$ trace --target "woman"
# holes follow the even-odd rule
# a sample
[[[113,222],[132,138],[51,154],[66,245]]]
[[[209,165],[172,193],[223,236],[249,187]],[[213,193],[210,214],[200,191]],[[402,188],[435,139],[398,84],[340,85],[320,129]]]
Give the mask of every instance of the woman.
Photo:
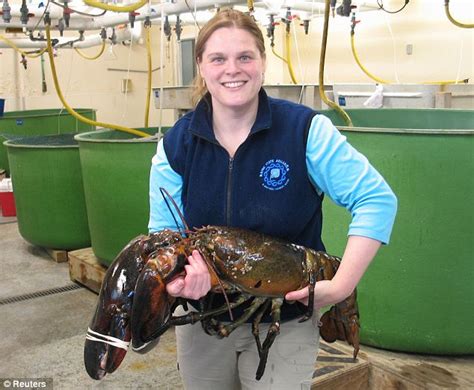
[[[167,228],[176,229],[174,220],[158,188],[163,187],[169,191],[182,211],[189,226],[224,225],[241,227],[284,238],[289,241],[319,250],[325,250],[321,238],[322,222],[322,202],[324,194],[350,211],[352,215],[347,244],[339,271],[332,281],[318,282],[314,290],[315,308],[339,302],[351,294],[382,243],[388,243],[396,211],[396,198],[386,183],[364,157],[351,147],[327,118],[302,105],[268,97],[262,88],[266,63],[264,41],[260,30],[251,17],[234,10],[221,10],[201,29],[196,44],[196,60],[199,73],[196,80],[196,91],[200,99],[195,109],[181,118],[159,143],[152,164],[150,184],[151,213],[149,227],[151,232]],[[308,288],[287,293],[286,300],[302,302],[298,305],[284,303],[281,331],[270,351],[265,373],[259,382],[254,379],[259,359],[250,323],[238,328],[227,338],[220,340],[205,334],[200,325],[177,326],[178,364],[186,389],[294,389],[310,385],[319,343],[317,320],[297,323],[308,300]],[[194,299],[204,297],[210,290],[210,274],[199,252],[194,251],[186,268],[186,274],[167,285],[168,294]]]

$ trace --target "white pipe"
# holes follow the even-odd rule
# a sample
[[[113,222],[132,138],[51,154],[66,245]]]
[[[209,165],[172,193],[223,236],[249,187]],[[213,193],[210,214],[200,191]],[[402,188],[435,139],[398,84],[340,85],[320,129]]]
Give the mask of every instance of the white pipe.
[[[218,6],[246,5],[246,1],[219,0],[186,0],[179,0],[174,3],[164,3],[159,5],[154,5],[153,7],[160,8],[160,5],[163,7],[163,11],[164,15],[173,15],[185,13],[196,10],[204,10]]]
[[[117,42],[120,42],[132,40],[135,44],[141,39],[142,31],[142,23],[137,23],[132,30],[129,27],[115,31]],[[102,42],[101,36],[97,35],[85,38],[84,41],[74,43],[74,48],[86,48],[100,45]]]
[[[135,12],[140,13],[135,17],[137,21],[143,20],[148,16],[152,19],[156,19],[160,17],[162,7],[163,9],[163,14],[168,15],[179,14],[189,12],[189,8],[199,10],[205,10],[220,5],[228,5],[247,4],[242,1],[220,0],[186,0],[188,1],[180,0],[175,3],[162,3],[151,6],[151,12],[148,13],[149,5],[142,7]],[[129,23],[129,17],[128,13],[117,13],[109,11],[103,16],[93,18],[71,13],[70,26],[65,30],[96,30],[105,27],[115,26],[120,24]],[[9,28],[25,28],[30,31],[34,28],[41,30],[45,29],[43,21],[36,26],[44,11],[43,7],[37,10],[35,7],[29,7],[29,12],[34,13],[26,25],[21,23],[19,19],[20,14],[18,5],[11,5],[12,20],[10,23],[0,22],[0,29]],[[50,16],[52,20],[52,29],[57,30],[58,20],[62,18],[63,14],[63,9],[52,4],[50,8]],[[98,11],[87,11],[94,13]]]
[[[311,1],[299,1],[287,0],[283,2],[282,8],[285,9],[289,7],[293,10],[298,11],[296,10],[302,11],[311,12],[318,9],[325,9],[325,0]],[[366,1],[356,1],[352,2],[359,7],[357,8],[374,9],[379,9],[378,5],[375,4],[375,1],[370,2]],[[260,0],[255,2],[255,6],[260,6],[264,5],[265,1]],[[271,0],[267,0],[267,4],[271,2]],[[339,0],[337,6],[341,5]],[[359,12],[363,9],[358,9]]]
[[[64,28],[64,31],[82,31],[99,30],[106,27],[114,27],[123,24],[130,24],[128,14],[121,14],[111,13],[97,18],[71,18],[69,26]],[[21,22],[0,23],[0,29],[13,28],[22,28],[27,31],[31,31],[36,27],[35,31],[38,30],[44,30],[45,28],[44,22],[40,22],[38,26],[37,26],[39,18],[34,17],[30,19],[26,25],[19,23]],[[153,19],[158,17],[155,11],[149,14],[145,13],[136,16],[135,21],[138,22],[143,21],[148,16]],[[57,31],[58,20],[52,18],[51,22],[52,30]]]
[[[208,21],[215,14],[212,12],[207,10],[205,11],[199,11],[193,16],[190,12],[184,13],[179,15],[180,19],[180,23],[183,25],[194,25],[196,20],[198,24],[202,25]],[[169,15],[168,19],[170,24],[174,25],[177,19],[177,15]],[[152,25],[161,25],[161,17],[153,20]]]
[[[56,37],[53,39],[58,39],[58,44],[55,46],[61,46],[61,48],[87,48],[97,46],[102,44],[102,39],[98,33],[85,36],[83,40],[75,42],[71,45],[66,43],[73,41],[78,38],[73,36],[63,37]],[[116,38],[118,43],[125,41],[132,40],[136,42],[141,38],[142,28],[141,23],[137,23],[132,31],[129,27],[122,29],[115,29]],[[28,38],[9,38],[17,47],[23,49],[27,48],[36,49],[41,49],[46,47],[46,41],[32,41]],[[0,41],[0,48],[11,48],[5,41]],[[111,31],[108,31],[108,36],[111,36]],[[64,47],[60,45],[65,44]]]
[[[88,18],[90,19],[98,17],[103,17],[99,15],[104,11],[93,7],[85,5],[82,1],[78,2],[68,2],[68,6],[72,11],[76,11],[83,13],[90,14],[90,16],[82,15],[75,12],[71,12],[70,15],[71,19],[76,18]],[[42,16],[45,10],[46,1],[42,2],[32,3],[27,3],[28,12],[34,16],[32,17],[38,18]],[[64,13],[64,8],[53,3],[49,3],[48,10],[51,18],[56,19],[62,18]],[[19,3],[14,3],[10,0],[11,16],[20,18],[21,14],[21,9],[22,5]],[[133,0],[123,3],[123,5],[130,4],[136,2]],[[144,10],[144,6],[139,10]],[[113,13],[109,11],[108,13]]]
[[[168,2],[152,5],[149,13],[149,6],[147,5],[137,10],[136,22],[143,20],[148,16],[151,20],[160,18],[162,8],[165,15],[189,14],[190,10],[207,10],[216,6],[229,6],[238,5],[245,6],[247,1],[217,0],[179,0],[175,3]],[[65,28],[65,31],[71,30],[78,31],[98,30],[104,27],[110,27],[129,23],[129,17],[128,13],[118,13],[108,11],[105,15],[93,18],[72,13],[68,28]],[[44,12],[44,8],[29,7],[29,11],[36,15],[30,18],[26,26],[19,21],[19,5],[11,5],[12,9],[12,20],[10,23],[0,22],[0,29],[13,28],[23,28],[27,30],[45,30],[44,22],[38,23]],[[287,6],[291,6],[293,12],[303,11],[310,12],[324,6],[323,2],[301,1],[285,1],[280,13],[283,17]],[[63,17],[63,8],[51,4],[49,11],[52,21],[51,25],[53,30],[57,30],[58,21]],[[254,5],[259,8],[268,6],[270,0],[257,0]],[[376,9],[376,7],[363,1],[364,6],[369,8]],[[89,11],[91,7],[88,7],[88,12],[95,13],[99,11]],[[83,9],[78,6],[78,11]]]
[[[35,4],[27,4],[29,14],[32,14],[31,18],[35,18],[37,19],[43,15],[45,9],[45,5],[40,6],[39,8],[38,4],[34,5]],[[51,3],[48,9],[51,18],[57,19],[63,17],[63,8]],[[11,10],[11,15],[12,19],[15,18],[19,18],[21,15],[20,7],[21,9],[21,4],[10,4]],[[99,13],[96,11],[92,11],[88,10],[83,12]],[[71,17],[76,16],[81,16],[76,14],[71,14]]]

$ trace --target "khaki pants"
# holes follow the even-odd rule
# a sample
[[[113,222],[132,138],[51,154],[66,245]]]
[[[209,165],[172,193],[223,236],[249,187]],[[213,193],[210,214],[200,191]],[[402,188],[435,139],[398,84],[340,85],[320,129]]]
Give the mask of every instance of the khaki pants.
[[[264,376],[257,382],[255,376],[259,361],[256,343],[251,331],[251,324],[245,324],[238,328],[227,338],[219,339],[215,336],[209,336],[204,332],[200,323],[176,327],[177,346],[179,370],[186,390],[229,390],[234,389],[257,390],[269,389],[276,390],[310,389],[319,345],[319,330],[314,319],[299,324],[297,320],[281,323],[280,333],[276,338],[270,350]],[[266,335],[269,324],[260,324],[260,335],[262,342]],[[313,319],[319,318],[315,313]]]

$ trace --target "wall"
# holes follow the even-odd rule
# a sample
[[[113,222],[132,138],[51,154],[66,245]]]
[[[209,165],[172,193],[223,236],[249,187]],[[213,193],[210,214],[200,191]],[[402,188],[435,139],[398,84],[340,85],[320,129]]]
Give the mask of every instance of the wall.
[[[361,62],[375,76],[395,82],[412,83],[469,78],[472,84],[473,56],[474,41],[472,29],[463,29],[455,26],[446,18],[443,0],[412,0],[401,13],[393,15],[380,11],[361,12],[356,16],[361,22],[356,26],[355,45]],[[113,71],[109,68],[137,70],[146,70],[146,48],[143,40],[130,46],[114,45],[112,52],[108,47],[103,55],[96,61],[85,60],[72,49],[61,49],[56,60],[61,87],[68,103],[74,107],[92,107],[97,109],[98,120],[129,126],[140,127],[144,125],[146,73]],[[26,71],[19,62],[21,58],[11,49],[0,49],[0,97],[6,98],[6,111],[26,109],[60,107],[60,102],[55,93],[47,56],[44,61],[45,75],[48,91],[44,94],[41,89],[41,59],[29,59]],[[363,83],[374,82],[362,72],[353,59],[350,43],[350,18],[331,18],[325,70],[325,83]],[[311,20],[309,35],[305,35],[301,26],[296,25],[296,37],[292,31],[292,61],[297,80],[301,83],[317,83],[323,19],[322,15]],[[153,87],[177,85],[177,74],[175,66],[178,51],[174,34],[170,42],[166,41],[163,46],[163,73],[159,70],[153,73]],[[272,54],[268,42],[267,47],[268,64],[265,81],[270,84],[287,84],[291,82],[286,65]],[[451,0],[451,14],[458,20],[465,23],[474,23],[474,3],[470,0]],[[152,32],[153,69],[161,64],[160,27],[154,24]],[[173,114],[165,109],[161,117],[152,102],[149,124],[155,126],[172,124]],[[276,29],[275,50],[284,56],[285,25],[277,25]],[[403,5],[403,0],[384,0],[383,4],[391,11]],[[126,94],[121,92],[121,79],[131,79],[132,90]],[[196,31],[195,26],[185,26],[182,38],[194,36]],[[406,54],[406,44],[413,44],[413,55]],[[89,55],[96,53],[99,48],[83,49]]]
[[[452,24],[446,17],[443,0],[412,0],[402,12],[392,15],[379,10],[356,14],[359,22],[355,30],[355,47],[360,60],[366,69],[375,76],[392,82],[409,83],[421,83],[427,81],[454,80],[458,78],[470,78],[472,83],[474,37],[472,29],[463,29]],[[330,24],[325,71],[325,83],[349,83],[372,82],[358,67],[352,55],[350,39],[350,18],[340,18],[330,19]],[[310,25],[310,36],[299,35],[300,58],[307,59],[301,63],[302,72],[298,72],[298,80],[309,83],[316,82],[318,78],[321,37],[323,18],[319,18]],[[450,6],[451,13],[457,20],[467,23],[474,23],[474,3],[469,0],[456,0]],[[397,10],[404,2],[400,0],[384,1],[383,5],[390,10]],[[406,44],[413,44],[413,55],[406,55]],[[295,72],[298,68],[296,55],[293,49]]]

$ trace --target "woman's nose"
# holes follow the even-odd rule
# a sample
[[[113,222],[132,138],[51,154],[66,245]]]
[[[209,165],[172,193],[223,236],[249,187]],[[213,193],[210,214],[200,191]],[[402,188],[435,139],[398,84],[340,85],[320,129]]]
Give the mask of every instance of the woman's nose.
[[[231,59],[227,61],[226,72],[230,74],[233,74],[239,72],[240,68],[239,67],[238,61],[234,59]]]

